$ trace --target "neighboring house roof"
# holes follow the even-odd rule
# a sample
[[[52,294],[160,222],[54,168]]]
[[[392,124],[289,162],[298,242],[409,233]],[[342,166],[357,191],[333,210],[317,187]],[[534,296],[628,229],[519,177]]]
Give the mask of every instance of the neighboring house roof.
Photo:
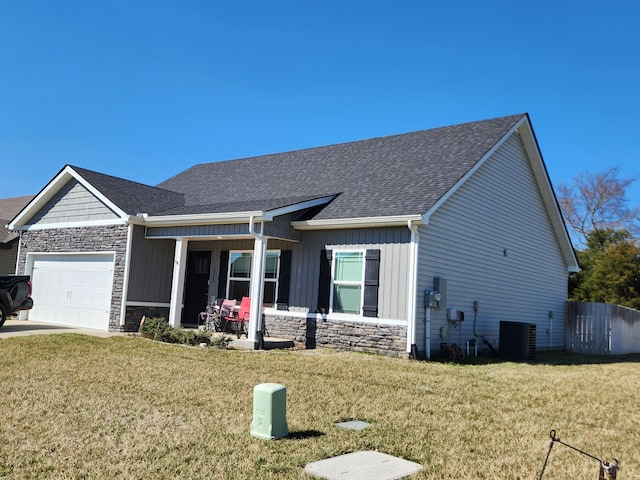
[[[366,140],[235,160],[199,164],[159,184],[160,188],[184,194],[186,206],[242,202],[280,198],[285,196],[326,196],[340,194],[316,214],[312,220],[357,219],[372,217],[422,216],[481,160],[525,115],[521,114],[500,118]]]
[[[14,241],[18,238],[17,234],[8,230],[6,227],[10,221],[12,219],[34,198],[34,194],[29,196],[11,197],[13,198],[0,199],[0,247],[6,246]]]

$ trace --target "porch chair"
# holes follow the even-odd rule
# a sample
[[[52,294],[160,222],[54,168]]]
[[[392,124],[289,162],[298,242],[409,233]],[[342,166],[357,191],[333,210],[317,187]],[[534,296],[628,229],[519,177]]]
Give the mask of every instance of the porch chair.
[[[228,315],[226,314],[221,317],[225,320],[225,326],[229,326],[232,331],[240,338],[241,334],[246,333],[245,322],[249,320],[250,312],[250,297],[243,297],[237,315],[232,310],[232,313]],[[233,302],[237,302],[234,299]],[[222,309],[221,314],[222,316]]]
[[[237,301],[234,299],[224,299],[220,305],[219,310],[219,327],[221,332],[225,332],[227,328],[228,318],[233,318],[235,314],[235,309]]]
[[[211,332],[222,332],[222,321],[220,313],[220,310],[223,299],[217,299],[213,296],[210,304],[206,306],[205,311],[201,312],[199,315],[200,320],[204,322],[205,330]]]

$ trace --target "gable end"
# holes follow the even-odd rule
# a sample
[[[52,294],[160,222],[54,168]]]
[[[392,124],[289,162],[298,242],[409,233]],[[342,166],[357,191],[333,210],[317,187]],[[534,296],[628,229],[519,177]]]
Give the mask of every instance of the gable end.
[[[109,221],[118,221],[119,217],[116,213],[96,197],[85,187],[75,179],[69,181],[39,210],[25,223],[32,225],[38,225],[86,223]]]

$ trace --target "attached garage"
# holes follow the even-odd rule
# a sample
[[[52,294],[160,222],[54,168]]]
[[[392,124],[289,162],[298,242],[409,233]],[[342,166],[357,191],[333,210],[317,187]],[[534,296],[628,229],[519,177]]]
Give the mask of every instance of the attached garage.
[[[33,288],[34,307],[29,313],[29,318],[38,321],[108,331],[114,273],[115,253],[61,254],[30,254],[28,261],[32,266],[31,273]]]

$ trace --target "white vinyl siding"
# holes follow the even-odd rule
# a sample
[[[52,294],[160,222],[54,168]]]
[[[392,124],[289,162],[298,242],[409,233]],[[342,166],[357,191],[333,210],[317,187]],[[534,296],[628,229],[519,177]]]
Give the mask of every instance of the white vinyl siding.
[[[567,268],[531,168],[518,135],[514,134],[433,214],[428,225],[420,228],[418,292],[433,286],[433,277],[447,279],[446,306],[464,311],[465,319],[459,329],[446,322],[446,309],[434,310],[431,316],[432,349],[439,349],[440,342],[463,344],[474,337],[474,322],[473,301],[479,301],[479,307],[475,329],[477,334],[484,336],[497,348],[500,321],[515,321],[537,324],[537,349],[548,347],[550,340],[553,348],[562,348],[564,344],[564,308],[567,292]],[[424,313],[422,296],[418,295],[418,347],[424,349]],[[553,339],[548,338],[549,312],[553,313]],[[447,331],[447,338],[441,339],[439,333],[443,326]]]

